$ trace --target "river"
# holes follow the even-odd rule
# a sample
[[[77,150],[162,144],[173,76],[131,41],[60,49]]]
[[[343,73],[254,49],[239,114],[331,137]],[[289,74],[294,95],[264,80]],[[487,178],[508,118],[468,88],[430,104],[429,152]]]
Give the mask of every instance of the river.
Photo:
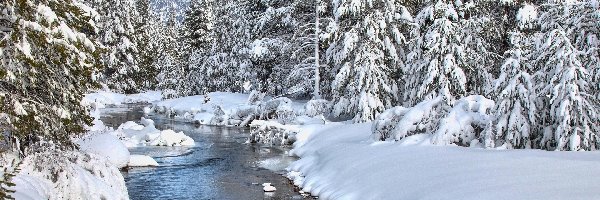
[[[305,199],[313,197],[304,197],[298,193],[298,189],[282,176],[285,172],[284,167],[295,159],[286,155],[288,148],[244,143],[250,131],[246,128],[239,128],[208,126],[200,126],[167,118],[157,115],[147,117],[154,120],[158,129],[172,129],[176,131],[182,131],[195,140],[196,145],[192,147],[145,147],[129,148],[131,154],[146,155],[151,156],[159,163],[159,167],[130,168],[123,173],[131,200],[132,199],[211,199],[217,200],[274,199]],[[144,105],[137,104],[103,109],[101,119],[106,125],[116,127],[120,124],[127,121],[138,121],[144,115],[142,110]],[[267,193],[263,192],[263,183],[270,183],[277,188],[277,192]]]

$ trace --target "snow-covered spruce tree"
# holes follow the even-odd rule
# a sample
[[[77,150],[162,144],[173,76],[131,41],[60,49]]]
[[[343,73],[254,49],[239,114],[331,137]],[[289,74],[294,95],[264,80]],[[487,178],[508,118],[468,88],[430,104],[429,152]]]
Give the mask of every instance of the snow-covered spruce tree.
[[[386,0],[364,1],[334,0],[333,5],[334,18],[337,27],[331,43],[327,51],[327,60],[331,67],[337,70],[332,86],[332,90],[334,105],[333,112],[334,116],[351,116],[355,122],[360,122],[373,120],[377,114],[390,107],[398,102],[398,87],[396,82],[400,76],[400,69],[403,64],[401,57],[404,57],[403,47],[405,42],[402,26],[413,19],[404,6],[400,5],[397,1]]]
[[[594,150],[598,148],[600,139],[598,135],[600,128],[600,122],[598,118],[599,106],[597,98],[590,94],[590,84],[592,84],[592,77],[589,70],[582,64],[582,57],[587,53],[577,49],[570,38],[575,33],[568,31],[575,29],[571,26],[579,26],[576,24],[562,23],[570,20],[552,21],[560,16],[571,18],[576,17],[583,13],[570,13],[571,9],[565,9],[579,3],[568,2],[550,5],[539,19],[542,29],[543,36],[537,47],[535,64],[539,70],[536,75],[538,80],[537,88],[540,92],[543,110],[541,122],[544,127],[544,134],[539,144],[541,149],[556,150]]]
[[[287,79],[291,87],[289,90],[295,92],[300,95],[310,95],[314,99],[321,99],[323,94],[321,90],[323,85],[322,77],[329,68],[324,63],[325,57],[322,52],[325,50],[324,41],[329,35],[325,29],[328,24],[333,23],[333,19],[327,14],[327,4],[321,0],[298,0],[294,6],[295,7],[293,15],[298,23],[296,30],[291,40],[292,59],[294,60],[295,65],[289,74]]]
[[[452,106],[456,99],[464,96],[467,92],[467,76],[464,69],[468,67],[466,62],[465,47],[463,43],[463,38],[460,33],[461,26],[459,21],[460,19],[453,3],[444,0],[440,0],[429,4],[420,11],[416,18],[416,22],[419,27],[412,34],[417,37],[410,44],[410,52],[407,56],[407,62],[404,72],[404,101],[410,105],[414,105],[423,100],[432,99],[438,96],[443,96],[446,105]]]
[[[185,61],[181,63],[186,66],[185,81],[182,81],[179,93],[183,95],[196,95],[204,93],[203,83],[205,74],[204,68],[202,67],[210,51],[213,44],[213,39],[214,35],[212,31],[214,27],[214,15],[213,11],[214,5],[212,0],[194,0],[189,3],[189,6],[185,13],[185,17],[180,31],[181,31],[182,46],[179,48],[183,55],[181,57]]]
[[[160,38],[160,43],[158,48],[160,52],[158,56],[158,60],[154,62],[155,66],[159,69],[159,73],[156,78],[158,82],[157,88],[162,91],[163,97],[168,99],[180,96],[179,89],[184,76],[184,69],[180,61],[180,55],[178,51],[178,33],[179,25],[176,19],[175,9],[171,9],[171,14],[163,26],[162,34]]]
[[[489,131],[493,131],[493,137],[487,139],[488,147],[503,146],[507,148],[531,148],[535,147],[533,140],[537,139],[535,128],[537,128],[537,113],[535,104],[536,96],[533,79],[530,74],[531,68],[528,56],[530,53],[531,45],[526,35],[518,31],[513,32],[510,40],[513,47],[505,53],[507,58],[500,69],[500,75],[494,82],[492,96],[496,97],[496,104],[494,108],[494,122],[492,126],[488,127]]]
[[[139,75],[140,69],[138,65],[138,46],[136,37],[135,23],[138,15],[134,0],[116,0],[112,1],[100,0],[87,0],[91,5],[99,14],[99,18],[97,24],[99,32],[99,40],[106,48],[107,52],[103,54],[103,62],[106,67],[103,75],[104,77],[102,81],[106,83],[110,88],[120,92],[131,93],[135,93],[140,91],[141,83],[147,78]]]
[[[185,51],[192,52],[195,50],[208,50],[212,45],[213,40],[212,37],[212,32],[214,25],[213,4],[213,0],[193,0],[189,3],[189,7],[186,11],[181,30],[182,38],[189,47],[185,47],[191,49],[184,49]]]
[[[0,81],[0,132],[8,134],[9,138],[21,147],[26,147],[49,141],[61,148],[70,148],[74,147],[70,138],[84,131],[83,125],[92,122],[85,108],[80,103],[83,93],[98,86],[92,75],[100,69],[98,46],[83,33],[93,34],[96,29],[93,22],[93,17],[96,13],[80,1],[74,0],[35,1],[29,0],[7,0],[0,3]]]
[[[138,53],[137,57],[138,61],[139,71],[131,76],[140,76],[137,78],[140,91],[141,90],[152,90],[156,89],[157,81],[155,78],[158,74],[158,70],[154,64],[157,60],[159,53],[159,48],[160,37],[162,32],[161,28],[163,27],[158,15],[152,8],[151,0],[138,0],[136,3],[136,9],[139,14],[137,19],[135,20],[135,24],[136,36],[134,37],[138,46]]]
[[[205,92],[223,91],[234,92],[239,92],[243,90],[242,85],[246,82],[252,80],[252,73],[250,70],[251,63],[249,57],[248,50],[252,40],[252,20],[256,14],[251,9],[253,1],[240,1],[227,0],[223,1],[215,1],[215,8],[213,11],[215,15],[214,32],[214,42],[208,57],[199,70],[205,72],[202,80],[197,83],[202,85],[197,87],[207,90]]]
[[[512,17],[514,6],[507,1],[471,0],[462,2],[460,1],[453,1],[456,11],[460,28],[458,33],[461,37],[464,64],[463,69],[467,79],[466,89],[468,93],[485,95],[490,91],[491,81],[494,75],[499,75],[498,66],[502,65],[502,54],[509,49],[508,43],[509,31],[514,25],[514,21],[509,21]]]
[[[589,93],[600,99],[600,10],[600,6],[597,0],[584,0],[556,5],[551,4],[544,6],[550,8],[541,16],[545,19],[541,25],[543,29],[548,30],[560,27],[564,29],[574,47],[583,53],[580,59],[582,64],[588,71],[592,77],[593,82],[591,83]]]

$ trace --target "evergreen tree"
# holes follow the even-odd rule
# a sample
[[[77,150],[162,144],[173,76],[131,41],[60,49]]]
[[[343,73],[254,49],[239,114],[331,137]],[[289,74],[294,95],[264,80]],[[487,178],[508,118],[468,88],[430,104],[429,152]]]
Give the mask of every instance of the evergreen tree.
[[[539,18],[543,35],[538,44],[535,56],[537,57],[536,64],[539,70],[537,74],[539,90],[544,109],[542,113],[545,128],[544,135],[540,142],[541,149],[558,150],[594,150],[598,148],[599,139],[597,134],[600,130],[600,122],[598,118],[599,105],[597,100],[590,92],[593,76],[582,62],[583,56],[588,53],[577,48],[573,41],[575,27],[581,25],[570,23],[572,18],[585,18],[585,12],[571,12],[571,7],[576,6],[580,2],[568,2],[551,5]],[[567,18],[560,21],[553,21],[564,17]]]
[[[461,28],[460,17],[456,11],[454,3],[443,0],[439,0],[434,4],[431,3],[421,10],[417,16],[416,22],[419,26],[413,33],[417,38],[412,41],[410,45],[410,52],[407,56],[407,63],[404,75],[405,86],[404,94],[404,98],[408,104],[413,105],[425,99],[432,99],[438,96],[442,96],[446,104],[452,106],[455,100],[464,96],[467,92],[467,71],[468,65],[463,38],[460,32]]]
[[[139,14],[137,19],[135,21],[135,25],[134,29],[136,34],[135,38],[138,45],[138,52],[137,57],[138,61],[139,71],[134,74],[129,74],[132,76],[138,76],[134,79],[139,80],[138,85],[140,90],[154,90],[158,83],[155,77],[157,76],[158,70],[153,63],[158,62],[159,53],[160,51],[159,46],[163,26],[157,13],[152,8],[150,0],[138,0],[136,3],[136,9]]]
[[[535,147],[534,140],[537,139],[536,133],[537,123],[536,119],[537,113],[535,104],[536,96],[533,79],[529,72],[532,68],[528,65],[529,61],[527,57],[530,53],[530,44],[527,37],[520,32],[514,32],[511,38],[512,48],[505,53],[507,57],[504,64],[501,67],[501,73],[498,78],[494,82],[494,91],[492,95],[496,96],[496,105],[494,109],[494,126],[489,128],[493,128],[495,137],[489,139],[493,140],[498,139],[495,145],[499,146],[504,145],[508,148],[531,148]]]
[[[353,115],[355,122],[360,122],[373,120],[377,114],[390,107],[398,102],[398,90],[396,81],[400,76],[400,69],[403,65],[402,57],[404,57],[403,46],[406,41],[402,33],[402,25],[413,20],[404,6],[395,1],[388,0],[372,1],[350,1],[341,0],[333,2],[333,11],[337,29],[332,37],[332,42],[327,51],[327,60],[337,73],[331,87],[333,96],[334,106],[334,116]]]
[[[88,0],[92,6],[99,14],[99,19],[97,23],[99,32],[99,40],[105,46],[107,51],[103,56],[103,62],[106,67],[103,76],[103,81],[114,90],[126,93],[134,93],[139,92],[145,77],[139,76],[140,70],[138,63],[138,48],[135,29],[135,24],[138,14],[133,0],[117,0],[113,1],[95,0]]]
[[[9,0],[0,2],[0,30],[1,34],[0,43],[0,118],[0,132],[7,134],[23,146],[30,146],[45,141],[49,144],[56,144],[60,147],[74,147],[70,138],[84,131],[83,125],[89,124],[91,120],[85,107],[81,106],[80,102],[84,93],[98,86],[92,75],[100,70],[99,59],[99,50],[96,43],[90,40],[85,33],[92,34],[97,30],[93,23],[93,19],[96,13],[80,1],[74,0],[35,1],[29,0]]]
[[[181,82],[184,76],[184,69],[180,62],[181,58],[178,49],[178,35],[179,25],[176,20],[176,16],[175,9],[172,9],[170,17],[166,22],[162,30],[163,34],[161,38],[159,38],[160,42],[159,46],[160,52],[158,56],[158,60],[154,63],[156,68],[160,69],[160,73],[156,76],[158,83],[157,88],[162,91],[164,98],[174,98],[180,96],[180,90]]]

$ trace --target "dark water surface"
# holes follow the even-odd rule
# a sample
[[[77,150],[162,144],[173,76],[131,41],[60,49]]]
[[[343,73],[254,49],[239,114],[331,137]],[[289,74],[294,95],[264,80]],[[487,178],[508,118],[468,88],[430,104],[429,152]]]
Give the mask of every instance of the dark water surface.
[[[248,129],[207,126],[199,126],[158,116],[151,116],[147,118],[153,119],[158,129],[172,129],[176,131],[182,131],[195,140],[197,146],[189,147],[139,147],[130,149],[131,154],[151,156],[159,163],[159,167],[132,168],[123,173],[129,193],[130,199],[208,199],[223,200],[266,199],[304,199],[282,174],[284,173],[283,167],[294,159],[284,155],[288,149],[261,145],[244,143],[249,133]],[[129,105],[116,108],[108,108],[103,110],[102,120],[109,126],[117,127],[121,123],[128,121],[138,121],[144,115],[142,111],[143,105]],[[262,189],[262,183],[270,182],[278,189],[275,193],[265,193]]]

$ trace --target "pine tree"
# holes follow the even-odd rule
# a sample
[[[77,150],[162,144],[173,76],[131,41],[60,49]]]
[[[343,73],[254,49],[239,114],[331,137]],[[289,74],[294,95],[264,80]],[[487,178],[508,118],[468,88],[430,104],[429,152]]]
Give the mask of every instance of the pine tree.
[[[139,90],[154,90],[158,83],[155,78],[158,74],[158,70],[154,64],[154,63],[158,61],[159,52],[160,52],[159,48],[160,36],[162,33],[162,23],[157,13],[153,9],[150,0],[138,0],[136,3],[136,9],[139,14],[135,22],[135,38],[138,45],[138,51],[137,55],[139,70],[136,74],[129,74],[132,76],[138,76],[134,79],[138,80]]]
[[[180,96],[180,88],[185,72],[181,63],[181,58],[178,49],[178,35],[179,25],[176,19],[175,9],[171,9],[171,15],[166,22],[162,31],[163,32],[158,49],[160,49],[160,53],[156,62],[154,63],[156,68],[160,71],[156,78],[158,82],[157,88],[162,91],[164,98],[174,98]]]
[[[85,92],[98,86],[92,75],[100,71],[99,58],[99,48],[85,33],[94,34],[96,29],[92,20],[96,13],[80,1],[74,0],[37,1],[25,0],[8,0],[0,3],[1,36],[0,41],[0,116],[0,132],[7,134],[23,146],[30,146],[45,141],[63,147],[74,147],[70,138],[84,131],[83,125],[89,124],[91,120],[85,107],[81,106],[80,102]]]
[[[584,18],[584,12],[571,12],[570,8],[580,3],[576,2],[569,2],[552,5],[541,15],[540,19],[543,36],[539,42],[535,56],[537,57],[536,63],[538,70],[537,77],[539,81],[537,86],[542,97],[544,109],[542,113],[545,130],[544,135],[540,142],[540,148],[554,150],[594,150],[598,148],[599,139],[597,134],[600,130],[600,122],[598,118],[599,105],[597,100],[590,92],[592,81],[592,75],[582,62],[583,56],[588,53],[579,49],[574,45],[573,38],[576,32],[572,32],[580,24],[570,24],[572,18]],[[567,18],[559,21],[553,19]]]
[[[373,120],[377,114],[390,107],[398,102],[398,94],[397,81],[400,76],[400,69],[403,65],[402,57],[404,57],[403,46],[406,41],[402,33],[402,25],[412,20],[406,8],[395,1],[386,0],[374,1],[361,1],[357,5],[355,1],[342,1],[333,2],[333,11],[336,24],[336,30],[331,43],[327,51],[327,60],[337,73],[332,84],[334,107],[334,116],[353,115],[355,122],[360,122]]]
[[[103,81],[113,89],[120,92],[129,93],[135,93],[140,91],[141,82],[145,81],[145,77],[139,77],[140,69],[138,63],[138,46],[134,26],[138,14],[133,0],[118,0],[114,1],[94,0],[88,0],[93,8],[99,13],[98,27],[99,33],[99,39],[106,48],[107,52],[103,56],[103,62],[106,66],[103,76]]]
[[[434,4],[430,4],[421,10],[417,16],[416,21],[419,26],[413,33],[417,38],[412,41],[410,45],[410,52],[407,56],[407,64],[405,69],[404,78],[405,83],[404,98],[409,105],[413,105],[423,100],[432,99],[438,96],[442,96],[446,104],[452,106],[456,99],[463,97],[468,91],[467,85],[468,77],[466,73],[468,67],[467,60],[463,38],[460,32],[461,28],[460,19],[453,3],[443,0],[439,0]]]
[[[530,53],[530,44],[526,35],[517,31],[512,34],[511,41],[513,47],[505,53],[507,57],[504,63],[501,67],[501,73],[498,78],[494,82],[494,91],[492,95],[496,96],[496,105],[494,109],[494,125],[490,130],[495,130],[493,138],[488,138],[492,140],[497,138],[499,141],[494,143],[499,146],[504,145],[508,148],[532,148],[536,146],[533,141],[537,138],[535,129],[537,128],[537,112],[535,104],[536,96],[533,79],[529,72],[531,68],[527,57]]]

